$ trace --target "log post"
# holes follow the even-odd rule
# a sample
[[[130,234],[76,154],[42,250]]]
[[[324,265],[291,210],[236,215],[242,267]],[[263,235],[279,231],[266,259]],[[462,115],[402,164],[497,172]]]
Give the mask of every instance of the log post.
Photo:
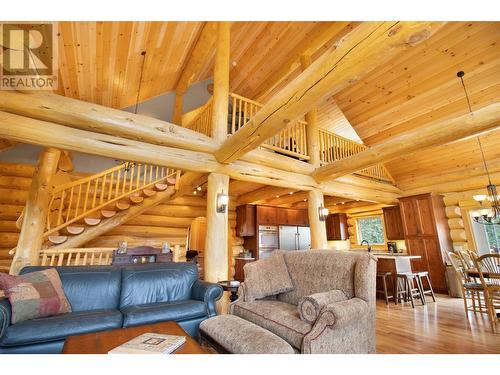
[[[183,103],[183,100],[184,92],[179,91],[175,91],[175,100],[173,110],[172,119],[172,123],[182,126]]]
[[[317,108],[318,107],[314,106],[306,113],[305,117],[307,124],[306,131],[307,151],[310,158],[309,163],[313,165],[317,169],[320,165],[319,136],[317,118]],[[300,59],[302,71],[303,71],[309,67],[311,63],[311,55],[302,55]]]
[[[41,152],[33,177],[29,193],[24,212],[24,217],[15,255],[11,267],[10,274],[18,274],[23,267],[29,265],[37,265],[39,262],[39,254],[42,245],[51,190],[51,180],[56,171],[60,155],[60,151],[52,148],[47,148]]]
[[[217,31],[216,52],[214,70],[214,89],[213,100],[212,123],[212,137],[216,140],[222,142],[227,138],[228,104],[229,106],[229,86],[230,42],[230,22],[218,22]]]
[[[204,272],[205,280],[211,282],[216,282],[228,279],[228,275],[228,212],[220,213],[217,212],[217,198],[218,194],[228,194],[229,184],[229,176],[216,173],[211,173],[208,177],[207,202],[207,225],[205,242],[204,263]]]
[[[319,216],[319,207],[324,206],[324,201],[322,192],[318,190],[312,190],[308,192],[308,214],[310,227],[311,243],[311,249],[327,249],[326,225],[325,221],[320,221]]]

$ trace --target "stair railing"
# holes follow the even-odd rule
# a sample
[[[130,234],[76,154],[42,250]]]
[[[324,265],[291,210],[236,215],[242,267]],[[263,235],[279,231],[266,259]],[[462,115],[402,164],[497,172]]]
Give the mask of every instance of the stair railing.
[[[367,146],[353,141],[326,130],[320,129],[319,132],[319,138],[320,160],[322,164],[327,164],[350,157],[367,149]],[[378,164],[371,167],[355,172],[357,174],[393,183],[394,181],[392,177],[383,164]]]
[[[126,162],[118,166],[104,171],[54,188],[51,194],[47,219],[47,230],[44,236],[52,234],[118,201],[161,183],[169,182],[177,186],[181,172],[166,167],[144,164]]]
[[[212,116],[213,100],[212,96],[203,106],[195,117],[185,125],[186,128],[202,133],[210,137],[212,133]]]

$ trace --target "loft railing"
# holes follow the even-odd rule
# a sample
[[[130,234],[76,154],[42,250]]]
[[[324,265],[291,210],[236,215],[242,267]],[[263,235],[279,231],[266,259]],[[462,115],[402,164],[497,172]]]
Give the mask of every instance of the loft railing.
[[[210,137],[212,133],[212,116],[213,100],[212,96],[202,107],[196,116],[184,126],[190,129],[204,134]]]
[[[277,152],[301,159],[305,160],[309,159],[307,148],[306,131],[307,122],[300,120],[294,122],[274,136],[264,142],[261,146]],[[230,93],[230,102],[229,121],[230,119],[229,133],[233,134],[243,127],[264,105],[260,103],[233,93]]]
[[[319,131],[319,138],[320,160],[322,164],[327,164],[350,157],[367,149],[367,146],[360,144],[331,132],[321,129]],[[383,164],[377,164],[377,165],[355,172],[357,174],[389,182],[395,182]]]
[[[47,219],[47,230],[44,236],[52,234],[108,206],[132,195],[136,195],[143,190],[165,182],[177,184],[179,180],[180,172],[172,169],[160,166],[126,162],[120,165],[97,174],[55,187],[52,192]]]

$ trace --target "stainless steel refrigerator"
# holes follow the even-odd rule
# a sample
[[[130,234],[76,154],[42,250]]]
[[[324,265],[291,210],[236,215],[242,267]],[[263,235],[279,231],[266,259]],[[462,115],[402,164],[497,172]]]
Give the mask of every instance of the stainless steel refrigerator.
[[[310,229],[309,227],[295,226],[279,226],[279,249],[284,250],[308,250],[311,248]]]

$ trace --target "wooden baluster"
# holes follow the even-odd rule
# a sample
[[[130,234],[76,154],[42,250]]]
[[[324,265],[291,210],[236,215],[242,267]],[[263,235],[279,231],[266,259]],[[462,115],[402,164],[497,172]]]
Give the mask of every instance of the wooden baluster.
[[[86,188],[84,203],[82,214],[86,212],[87,211],[88,195],[90,191],[90,181],[88,181]]]
[[[79,184],[79,186],[77,200],[75,208],[75,211],[74,218],[78,216],[78,213],[80,204],[82,188],[82,184]]]
[[[101,177],[99,177],[95,179],[94,188],[94,192],[92,200],[91,208],[94,208],[96,203],[97,193],[98,189],[99,179]]]
[[[93,266],[94,264],[95,257],[95,253],[93,252],[92,251],[90,262],[90,266]]]
[[[58,261],[57,266],[59,267],[63,265],[64,255],[64,253],[60,253],[58,259]]]
[[[149,182],[150,185],[153,181],[153,171],[154,167],[152,164],[150,167]]]
[[[110,253],[108,252],[107,251],[105,261],[105,265],[109,265],[110,263]]]
[[[54,266],[55,260],[55,254],[53,254],[51,255],[50,266]]]
[[[107,200],[108,201],[112,199],[113,186],[114,180],[114,172],[112,172],[110,176],[110,180],[109,187],[108,191]],[[101,204],[103,203],[101,199]],[[103,195],[104,197],[104,194]]]
[[[47,254],[44,252],[43,252],[41,264],[41,266],[46,266],[47,264],[46,265],[47,261]]]
[[[134,177],[135,177],[136,168],[135,163],[130,169],[129,187],[129,192],[133,190]]]
[[[233,113],[231,113],[231,134],[235,134],[233,133],[237,130],[235,129],[236,123],[236,99],[233,95]]]
[[[85,266],[87,265],[88,253],[89,252],[84,252],[84,255],[82,265]]]
[[[122,190],[121,194],[124,194],[126,189],[127,181],[130,170],[124,169],[123,175],[122,186]]]
[[[100,251],[98,261],[98,265],[102,265],[102,259],[103,253],[101,252]]]
[[[68,252],[67,260],[66,262],[66,266],[70,266],[71,265],[72,253]]]
[[[244,116],[243,112],[243,108],[242,99],[239,99],[239,110],[238,114],[239,120],[239,125],[238,129],[240,129],[243,125],[243,116]]]
[[[121,175],[122,169],[119,169],[117,173],[117,177],[115,189],[115,198],[120,194],[118,194],[120,187]]]
[[[141,164],[138,164],[137,166],[136,175],[137,173],[136,184],[136,188],[139,188],[140,184],[141,168]]]
[[[80,265],[79,264],[81,253],[79,252],[76,253],[75,261],[74,265],[76,266]]]
[[[55,226],[59,226],[61,224],[62,220],[63,207],[64,207],[65,190],[62,190],[61,193],[61,198],[59,208],[57,221],[57,225]]]
[[[74,187],[71,187],[70,193],[70,197],[69,202],[67,209],[66,218],[65,220],[66,222],[69,221],[70,214],[71,212],[71,208],[73,200],[74,191]],[[50,210],[49,212],[49,217],[50,215]]]

